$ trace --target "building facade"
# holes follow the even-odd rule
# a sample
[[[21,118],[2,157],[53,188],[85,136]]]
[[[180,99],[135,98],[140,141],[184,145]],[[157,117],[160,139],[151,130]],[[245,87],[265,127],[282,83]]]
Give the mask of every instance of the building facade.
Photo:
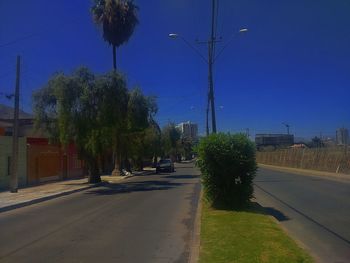
[[[339,128],[336,132],[336,143],[339,145],[348,145],[349,143],[349,133],[348,129],[347,129],[343,127],[344,128]]]
[[[51,144],[42,131],[34,129],[34,122],[33,118],[28,118],[29,114],[21,112],[19,122],[19,148],[18,171],[18,182],[20,187],[22,186],[40,183],[45,181],[80,177],[84,174],[83,162],[79,159],[76,146],[72,143],[66,146],[64,151],[62,145]],[[10,180],[10,168],[12,153],[13,117],[12,118],[13,110],[9,107],[0,105],[0,189],[8,189]]]
[[[193,123],[189,121],[188,122],[184,122],[177,125],[176,128],[178,128],[181,132],[183,138],[185,138],[190,139],[194,141],[198,140],[198,125],[195,123]]]
[[[285,147],[292,146],[294,143],[294,135],[286,134],[256,134],[255,139],[256,146],[259,148],[259,147],[272,146],[276,148],[277,147]]]
[[[60,145],[50,144],[47,138],[27,138],[27,157],[28,161],[27,170],[28,184],[36,184],[45,181],[63,179],[80,177],[83,176],[83,168],[82,161],[78,157],[77,151],[75,145],[71,144],[66,147],[66,152]]]

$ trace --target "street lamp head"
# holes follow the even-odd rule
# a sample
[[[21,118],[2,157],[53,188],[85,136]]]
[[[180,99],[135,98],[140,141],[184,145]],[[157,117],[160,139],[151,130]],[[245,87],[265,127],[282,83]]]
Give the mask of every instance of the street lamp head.
[[[248,32],[248,29],[247,28],[243,28],[238,31],[241,33]]]
[[[174,33],[170,33],[168,36],[173,39],[176,39],[178,36],[178,34]]]

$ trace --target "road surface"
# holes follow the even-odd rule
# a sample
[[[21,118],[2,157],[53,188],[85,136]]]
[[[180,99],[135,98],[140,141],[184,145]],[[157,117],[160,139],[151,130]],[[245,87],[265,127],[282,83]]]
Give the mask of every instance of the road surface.
[[[260,168],[257,176],[255,179],[255,194],[257,201],[279,220],[281,224],[294,239],[299,240],[311,254],[315,257],[318,262],[331,263],[350,262],[350,182],[315,176],[303,175]]]
[[[187,262],[191,251],[191,238],[200,190],[199,172],[190,164],[182,164],[177,167],[175,173],[167,174],[140,176],[126,179],[123,183],[100,187],[11,211],[0,213],[0,262],[143,262]]]

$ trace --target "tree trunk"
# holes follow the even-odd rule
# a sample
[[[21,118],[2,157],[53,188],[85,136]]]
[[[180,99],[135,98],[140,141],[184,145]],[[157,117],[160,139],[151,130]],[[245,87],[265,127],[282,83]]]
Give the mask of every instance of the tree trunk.
[[[123,168],[127,171],[131,173],[132,172],[131,169],[131,165],[129,161],[128,150],[127,146],[124,143],[124,166]]]
[[[114,170],[112,172],[112,176],[121,176],[120,170],[121,158],[121,147],[119,135],[117,137],[115,151],[115,161]],[[119,150],[118,148],[119,146]]]
[[[91,164],[89,174],[89,183],[97,183],[101,182],[101,178],[99,172],[98,164],[98,160],[96,157],[95,159],[91,161]]]
[[[113,68],[115,72],[117,70],[116,63],[116,47],[117,46],[113,45]]]
[[[140,171],[143,171],[144,168],[143,163],[143,158],[141,157],[139,161],[140,163]]]
[[[157,156],[158,155],[154,154],[153,159],[153,166],[156,167],[157,165]]]

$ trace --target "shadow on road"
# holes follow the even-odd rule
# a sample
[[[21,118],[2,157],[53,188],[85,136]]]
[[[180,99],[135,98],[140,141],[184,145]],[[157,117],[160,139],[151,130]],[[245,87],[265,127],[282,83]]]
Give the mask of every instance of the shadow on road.
[[[265,212],[267,214],[272,216],[279,221],[280,221],[280,222],[289,220],[290,218],[288,217],[280,211],[274,208],[270,207],[261,207]]]
[[[192,179],[200,177],[196,175],[167,175],[169,176],[165,176],[164,178],[175,179]]]
[[[157,173],[154,171],[137,171],[135,172],[134,173],[133,171],[132,176],[136,177],[140,177],[154,175]]]
[[[140,182],[129,182],[117,184],[112,184],[108,183],[103,186],[103,188],[94,189],[86,192],[86,194],[103,195],[111,195],[124,193],[139,192],[153,191],[162,190],[167,190],[184,185],[181,183],[175,183],[168,181],[142,181]]]

